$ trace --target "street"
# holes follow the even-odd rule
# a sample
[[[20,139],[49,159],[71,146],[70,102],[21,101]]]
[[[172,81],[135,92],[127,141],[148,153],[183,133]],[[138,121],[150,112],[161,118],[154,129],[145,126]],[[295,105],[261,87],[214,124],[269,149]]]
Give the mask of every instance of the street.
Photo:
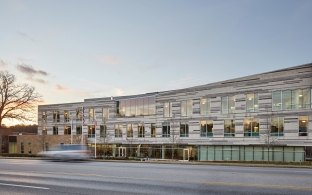
[[[284,168],[275,168],[227,166],[207,165],[177,164],[162,164],[143,162],[138,163],[118,162],[97,162],[93,161],[85,162],[55,162],[40,160],[16,159],[0,159],[0,194],[114,194],[204,194],[312,194],[312,169]]]

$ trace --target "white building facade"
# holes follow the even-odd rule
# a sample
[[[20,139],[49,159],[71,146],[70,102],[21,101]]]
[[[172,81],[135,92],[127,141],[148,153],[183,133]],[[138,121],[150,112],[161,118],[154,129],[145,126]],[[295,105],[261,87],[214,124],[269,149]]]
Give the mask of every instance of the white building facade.
[[[104,98],[86,99],[82,102],[62,104],[42,105],[38,106],[38,133],[49,135],[81,135],[81,142],[86,143],[93,147],[96,141],[98,156],[110,157],[157,158],[166,159],[170,158],[188,160],[211,161],[304,161],[311,157],[312,139],[312,63],[299,66],[210,84],[175,90],[136,95]]]

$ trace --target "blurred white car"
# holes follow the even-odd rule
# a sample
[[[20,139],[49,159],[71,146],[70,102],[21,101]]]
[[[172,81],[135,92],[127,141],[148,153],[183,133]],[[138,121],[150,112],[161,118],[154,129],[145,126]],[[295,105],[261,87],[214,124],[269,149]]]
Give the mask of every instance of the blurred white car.
[[[83,145],[73,144],[68,145],[66,144],[62,144],[51,148],[49,151],[44,151],[39,154],[50,159],[59,160],[85,160],[90,158],[90,152],[87,147],[88,146]]]

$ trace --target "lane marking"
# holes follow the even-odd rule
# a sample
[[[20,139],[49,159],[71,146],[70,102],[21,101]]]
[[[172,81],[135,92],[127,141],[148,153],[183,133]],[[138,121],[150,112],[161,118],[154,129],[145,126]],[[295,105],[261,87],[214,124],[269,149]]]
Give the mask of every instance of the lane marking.
[[[0,184],[1,185],[6,186],[21,187],[26,188],[41,189],[49,190],[50,188],[35,186],[21,185],[15,184],[1,183]]]

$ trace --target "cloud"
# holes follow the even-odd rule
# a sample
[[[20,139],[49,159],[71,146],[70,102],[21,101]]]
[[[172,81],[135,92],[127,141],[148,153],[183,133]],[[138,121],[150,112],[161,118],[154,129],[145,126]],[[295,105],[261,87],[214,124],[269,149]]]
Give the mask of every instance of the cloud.
[[[47,81],[41,78],[36,78],[39,77],[47,77],[49,74],[45,71],[41,70],[37,70],[35,69],[31,66],[25,64],[21,64],[16,66],[18,70],[27,76],[27,80],[35,82],[42,84],[44,84],[48,83]]]
[[[28,65],[24,64],[20,64],[22,65],[17,65],[17,69],[23,73],[29,76],[39,75],[42,76],[48,76],[48,73],[44,71],[40,70],[36,70],[32,67]]]
[[[59,84],[56,85],[56,90],[59,91],[68,91],[69,89]]]
[[[97,57],[98,61],[105,64],[114,65],[120,64],[120,59],[115,56],[109,55],[105,55],[103,56],[99,56]]]

